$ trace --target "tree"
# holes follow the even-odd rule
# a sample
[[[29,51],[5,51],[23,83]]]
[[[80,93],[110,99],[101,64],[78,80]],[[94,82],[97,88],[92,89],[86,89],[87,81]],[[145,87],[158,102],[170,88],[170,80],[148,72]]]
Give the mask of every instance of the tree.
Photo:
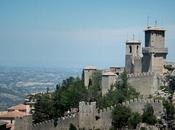
[[[167,120],[173,120],[174,119],[175,109],[171,102],[165,101],[163,101],[163,104],[166,110],[166,116]]]
[[[144,111],[142,117],[142,122],[152,125],[153,125],[157,122],[156,118],[154,114],[154,110],[151,104],[146,104],[144,108]]]
[[[123,106],[119,104],[117,105],[116,106],[112,112],[112,124],[115,129],[124,127],[128,124],[128,120],[131,114],[131,110],[127,107]]]
[[[93,71],[91,83],[89,87],[88,88],[88,100],[91,101],[95,101],[99,100],[99,98],[101,95],[101,87],[102,73],[101,71],[95,71],[94,73]]]
[[[128,123],[130,128],[131,127],[132,129],[136,129],[137,124],[139,124],[140,123],[142,119],[140,114],[137,112],[134,113],[133,112],[129,118]]]
[[[87,90],[84,85],[82,80],[78,78],[71,77],[67,78],[69,79],[63,80],[62,84],[56,85],[56,89],[55,92],[51,93],[41,94],[36,96],[37,101],[35,105],[35,112],[33,118],[35,123],[50,119],[54,119],[55,123],[55,127],[57,124],[57,118],[65,115],[63,114],[71,108],[77,108],[79,104],[80,101],[87,101]]]
[[[52,119],[53,117],[53,112],[52,110],[53,106],[52,108],[53,103],[51,97],[51,95],[49,94],[37,94],[39,95],[35,95],[36,100],[35,107],[35,111],[33,115],[34,124],[35,123],[36,123],[46,120]]]
[[[113,87],[112,85],[111,88],[107,94],[99,99],[98,101],[97,99],[97,104],[99,108],[102,108],[112,106],[116,104],[121,103],[127,100],[135,98],[139,96],[139,92],[138,94],[135,89],[131,87],[128,83],[127,73],[125,72],[120,75],[120,81],[116,82]]]
[[[175,76],[172,74],[175,69],[174,67],[171,66],[173,65],[164,65],[164,68],[167,69],[167,73],[164,74],[165,78],[165,80],[168,84],[168,88],[169,88],[171,94],[173,94],[173,93],[175,90]]]

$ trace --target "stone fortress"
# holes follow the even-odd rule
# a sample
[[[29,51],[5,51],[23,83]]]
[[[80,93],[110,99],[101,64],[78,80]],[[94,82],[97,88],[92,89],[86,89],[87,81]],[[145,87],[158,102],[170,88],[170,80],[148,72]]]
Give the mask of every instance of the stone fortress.
[[[143,109],[145,104],[149,103],[153,106],[156,117],[160,119],[164,114],[164,109],[161,100],[156,100],[148,98],[147,97],[154,94],[160,87],[163,83],[162,78],[164,71],[165,73],[164,67],[167,63],[166,62],[166,57],[168,53],[168,49],[165,46],[165,30],[159,27],[155,26],[156,27],[147,27],[145,30],[145,47],[142,48],[142,57],[141,54],[141,42],[134,39],[126,41],[125,67],[111,67],[105,70],[99,70],[103,72],[102,73],[101,90],[102,96],[106,94],[114,83],[119,79],[119,75],[125,70],[128,74],[128,80],[129,84],[135,88],[137,92],[138,92],[144,97],[141,99],[133,99],[129,101],[123,102],[122,104],[131,108],[131,111],[136,112],[143,113]],[[114,106],[101,110],[96,107],[96,102],[87,103],[83,101],[79,103],[79,110],[80,111],[68,114],[64,117],[58,118],[58,124],[55,128],[53,120],[46,121],[36,124],[32,125],[32,118],[28,116],[21,118],[16,118],[15,122],[15,130],[68,130],[71,123],[78,128],[83,129],[87,129],[96,130],[94,129],[108,130],[112,126],[111,122],[112,120],[111,116]],[[98,70],[94,67],[90,66],[83,69],[83,75],[84,85],[88,88],[92,81],[92,76],[94,72]]]
[[[142,48],[142,55],[144,56],[141,56],[141,42],[133,38],[132,40],[128,40],[126,41],[125,62],[125,67],[110,67],[110,69],[105,70],[101,70],[102,72],[102,82],[101,87],[102,91],[102,95],[105,95],[111,87],[111,85],[115,83],[118,79],[118,75],[124,71],[125,70],[128,74],[128,81],[140,94],[144,96],[148,96],[154,94],[159,88],[163,82],[162,81],[162,76],[165,71],[163,66],[167,64],[166,59],[167,53],[168,55],[168,50],[165,46],[165,30],[162,28],[158,27],[155,25],[154,27],[150,27],[150,26],[145,29],[145,47]],[[93,67],[85,67],[84,70],[84,85],[88,87],[89,83],[91,82],[92,74],[95,70],[98,70]]]

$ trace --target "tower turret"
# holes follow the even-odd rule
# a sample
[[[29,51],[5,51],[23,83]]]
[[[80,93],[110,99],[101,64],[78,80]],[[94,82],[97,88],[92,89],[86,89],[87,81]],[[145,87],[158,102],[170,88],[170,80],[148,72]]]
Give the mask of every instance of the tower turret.
[[[163,67],[165,63],[166,57],[168,53],[168,49],[166,48],[165,47],[165,30],[162,28],[158,27],[154,26],[156,27],[149,27],[146,29],[145,30],[145,46],[142,50],[143,56],[142,71],[145,72],[155,72],[161,74],[163,74]]]
[[[141,58],[140,54],[141,46],[141,42],[136,40],[135,41],[133,37],[133,40],[130,40],[126,42],[126,47],[125,62],[125,69],[127,73],[140,73],[141,71]]]
[[[92,66],[88,66],[83,69],[83,75],[84,85],[87,89],[91,84],[92,86],[92,75],[96,70],[96,68]]]

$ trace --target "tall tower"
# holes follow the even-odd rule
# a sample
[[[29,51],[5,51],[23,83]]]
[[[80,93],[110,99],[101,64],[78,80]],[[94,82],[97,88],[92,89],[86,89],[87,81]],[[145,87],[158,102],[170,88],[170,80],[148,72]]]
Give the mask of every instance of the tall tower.
[[[92,76],[93,74],[96,70],[96,68],[92,66],[88,66],[84,68],[83,71],[83,75],[84,85],[88,90],[88,88],[92,83]]]
[[[141,66],[142,68],[141,62],[142,64],[141,59],[140,53],[141,47],[141,42],[136,40],[135,41],[133,37],[133,40],[129,41],[126,42],[126,47],[125,62],[125,69],[127,73],[141,73],[141,69],[142,71]]]
[[[155,72],[161,74],[163,74],[163,67],[165,63],[166,57],[168,53],[168,49],[166,48],[165,47],[165,30],[159,27],[155,27],[157,26],[153,27],[147,27],[147,29],[145,29],[145,46],[142,50],[143,55],[142,70],[144,72]]]

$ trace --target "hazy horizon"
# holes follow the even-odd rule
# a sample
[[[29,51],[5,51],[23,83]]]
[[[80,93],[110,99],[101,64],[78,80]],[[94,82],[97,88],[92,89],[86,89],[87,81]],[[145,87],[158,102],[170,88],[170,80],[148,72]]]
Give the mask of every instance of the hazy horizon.
[[[0,3],[0,66],[15,66],[30,67],[69,68],[81,68],[88,65],[91,65],[102,68],[112,66],[124,66],[125,55],[125,41],[128,39],[132,39],[132,35],[135,34],[135,39],[140,39],[144,47],[144,30],[147,25],[147,18],[149,15],[149,25],[154,25],[155,20],[159,21],[157,25],[166,28],[166,38],[165,43],[168,48],[168,52],[167,61],[175,62],[175,36],[174,38],[175,30],[175,16],[174,18],[175,7],[174,9],[175,1],[170,0],[164,1],[154,0],[156,1],[149,0],[145,1],[133,0],[134,1],[126,0],[118,0],[120,1],[112,0],[109,1],[105,0],[90,0],[86,1],[78,0],[73,1],[69,0],[65,1],[59,0],[60,1],[52,0],[54,1],[42,0],[32,0],[28,1],[18,0],[11,1],[3,0]]]

